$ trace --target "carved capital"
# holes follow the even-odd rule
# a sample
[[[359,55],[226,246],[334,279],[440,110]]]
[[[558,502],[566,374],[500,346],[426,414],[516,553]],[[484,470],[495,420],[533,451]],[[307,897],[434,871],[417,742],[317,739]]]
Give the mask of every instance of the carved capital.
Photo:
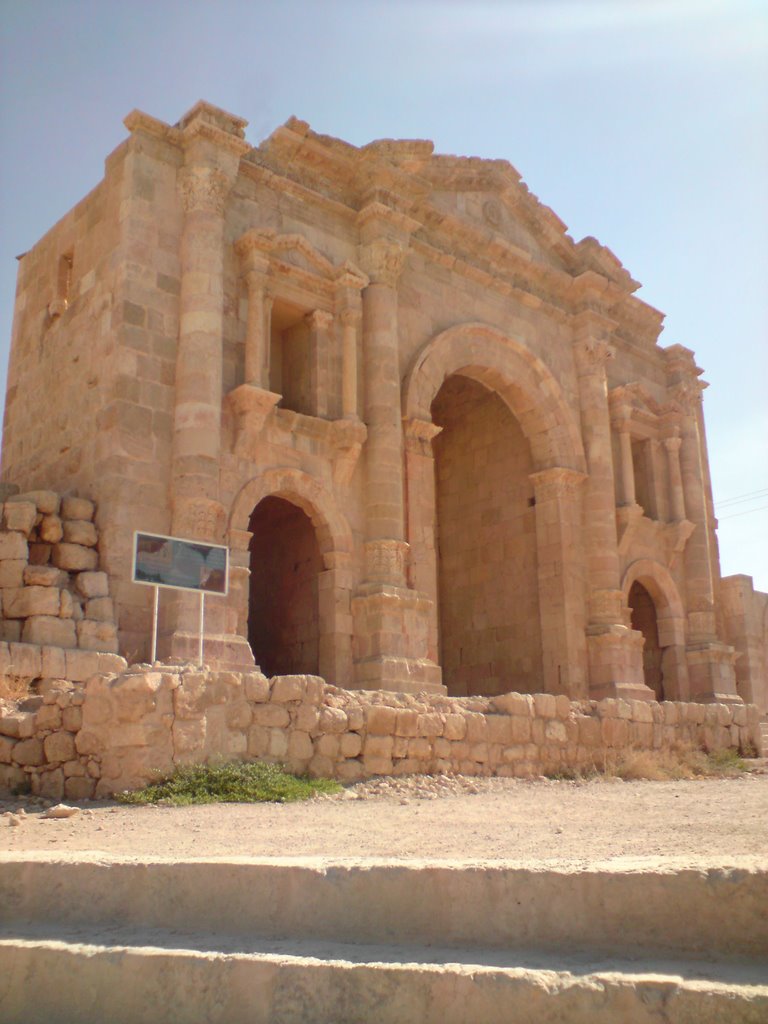
[[[368,581],[385,583],[402,587],[405,583],[407,562],[409,546],[406,542],[387,539],[381,539],[368,542],[364,545],[365,555],[366,577]]]
[[[679,451],[682,441],[681,437],[677,435],[673,435],[663,438],[663,443],[667,451],[673,453]]]
[[[580,373],[600,372],[604,369],[608,361],[615,357],[615,348],[609,344],[606,340],[593,337],[585,337],[577,340],[574,344],[574,349],[578,368]]]
[[[185,212],[211,212],[221,216],[224,211],[231,184],[229,177],[221,171],[207,167],[189,167],[180,172],[178,182],[179,189]]]
[[[407,256],[407,250],[403,244],[394,240],[382,238],[371,242],[361,247],[360,252],[361,263],[365,272],[373,283],[384,284],[391,287],[395,287],[404,267]]]
[[[559,498],[571,498],[577,495],[587,477],[585,473],[564,467],[554,467],[530,474],[530,478],[534,486],[537,503]]]
[[[411,453],[428,457],[433,457],[432,440],[441,432],[442,428],[431,421],[414,418],[403,418],[403,424],[406,448]]]
[[[305,320],[310,329],[320,332],[328,331],[332,326],[334,319],[333,315],[329,312],[317,309],[307,314]]]
[[[682,411],[689,413],[695,411],[697,405],[701,403],[703,390],[707,387],[706,383],[701,381],[694,377],[686,377],[671,385],[668,390],[671,400],[679,406]]]
[[[179,496],[175,502],[173,519],[174,531],[178,536],[219,544],[224,536],[226,521],[226,514],[222,505],[213,499]]]

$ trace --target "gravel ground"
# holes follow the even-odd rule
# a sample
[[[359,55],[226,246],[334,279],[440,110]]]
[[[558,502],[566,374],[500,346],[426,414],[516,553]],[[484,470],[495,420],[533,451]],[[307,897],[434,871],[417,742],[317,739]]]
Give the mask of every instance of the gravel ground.
[[[443,859],[539,861],[553,860],[581,864],[621,857],[640,857],[722,861],[734,856],[768,865],[768,773],[764,763],[736,778],[674,782],[569,781],[484,779],[457,776],[375,779],[346,788],[341,794],[293,804],[210,805],[185,808],[123,806],[105,802],[84,803],[71,818],[44,819],[45,804],[31,800],[0,803],[0,850],[17,853],[30,851],[103,853],[145,857],[319,856],[333,858]]]

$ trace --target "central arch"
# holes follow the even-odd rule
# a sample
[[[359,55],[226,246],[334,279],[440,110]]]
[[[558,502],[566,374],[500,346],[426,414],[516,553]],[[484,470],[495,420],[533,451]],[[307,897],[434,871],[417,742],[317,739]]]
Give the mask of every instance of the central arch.
[[[432,649],[442,649],[444,680],[452,692],[505,692],[513,689],[581,693],[587,682],[580,553],[576,549],[581,513],[580,483],[586,463],[577,420],[551,370],[523,344],[488,324],[470,323],[449,328],[428,342],[416,356],[403,384],[403,410],[406,432],[408,538],[411,548],[411,579],[436,602],[429,635]],[[482,448],[472,430],[490,432],[490,449],[474,457],[489,459],[487,478],[466,464],[461,448]],[[452,459],[463,464],[463,480],[453,501],[446,466]],[[467,579],[477,580],[478,594],[470,594]],[[451,438],[464,433],[464,441],[451,446]],[[497,576],[482,584],[483,573]]]
[[[645,682],[655,692],[657,700],[687,700],[689,696],[688,673],[685,649],[685,616],[683,604],[673,578],[666,567],[651,559],[638,559],[630,564],[624,575],[622,586],[625,606],[629,608],[632,628],[642,632],[645,639],[643,655]]]

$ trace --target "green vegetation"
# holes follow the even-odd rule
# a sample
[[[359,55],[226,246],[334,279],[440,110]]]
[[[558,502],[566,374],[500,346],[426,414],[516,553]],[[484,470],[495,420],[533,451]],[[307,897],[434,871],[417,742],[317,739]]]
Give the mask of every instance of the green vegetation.
[[[321,793],[336,793],[342,788],[335,780],[298,777],[286,771],[282,766],[260,762],[232,762],[209,765],[194,765],[177,768],[170,777],[137,791],[123,793],[118,798],[121,802],[131,804],[159,804],[177,806],[223,802],[276,802],[281,803],[304,800]]]

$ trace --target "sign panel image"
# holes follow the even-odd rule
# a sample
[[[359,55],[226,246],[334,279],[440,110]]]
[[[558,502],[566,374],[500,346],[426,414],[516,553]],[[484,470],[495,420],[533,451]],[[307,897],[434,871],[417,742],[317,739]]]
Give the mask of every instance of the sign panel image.
[[[134,554],[133,581],[142,584],[188,590],[211,594],[226,595],[228,583],[228,548],[179,538],[136,532],[134,536]]]

